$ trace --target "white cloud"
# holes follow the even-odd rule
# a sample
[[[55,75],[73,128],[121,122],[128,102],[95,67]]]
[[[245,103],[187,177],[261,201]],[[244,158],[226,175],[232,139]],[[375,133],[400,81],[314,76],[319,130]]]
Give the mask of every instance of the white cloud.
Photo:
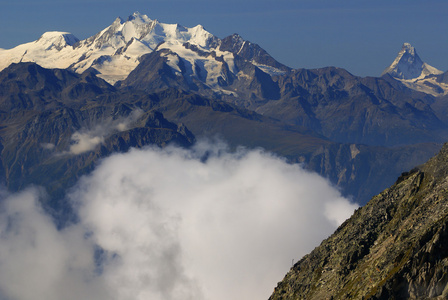
[[[106,299],[107,295],[103,285],[97,283],[98,277],[95,273],[95,267],[92,254],[94,245],[85,240],[80,227],[71,227],[61,231],[57,230],[49,216],[45,214],[37,201],[40,194],[39,190],[31,189],[12,196],[2,193],[0,219],[0,299],[45,299],[49,300],[68,299]]]
[[[55,147],[55,145],[51,143],[41,143],[41,147],[44,149],[49,150],[53,150]]]
[[[37,226],[52,237],[44,250],[27,255],[37,261],[46,252],[62,252],[53,263],[60,274],[65,272],[68,261],[81,261],[73,265],[74,286],[80,286],[78,278],[87,278],[88,290],[98,294],[94,297],[83,297],[91,299],[212,299],[267,299],[275,286],[290,268],[292,259],[298,259],[316,246],[336,228],[335,222],[341,222],[344,216],[349,216],[355,207],[325,180],[317,175],[304,170],[298,165],[287,164],[281,159],[259,150],[248,151],[241,149],[231,154],[225,147],[201,143],[189,150],[176,148],[133,150],[126,154],[117,154],[107,159],[89,176],[82,179],[71,194],[71,199],[79,213],[81,223],[63,231],[56,231],[49,220]],[[102,261],[102,272],[100,276],[92,276],[92,244],[96,244],[105,250]],[[46,217],[37,209],[35,216],[27,219],[27,225]],[[20,267],[19,253],[9,260],[12,270],[16,260]],[[4,269],[0,267],[0,291],[5,288],[2,280]],[[84,239],[81,232],[90,232],[89,239]],[[48,282],[55,284],[56,277],[49,276]],[[63,282],[70,283],[70,271]],[[109,291],[112,297],[100,293],[105,290]],[[24,243],[23,251],[33,247]],[[1,256],[0,265],[8,257]],[[29,240],[29,236],[23,235],[23,241]],[[32,299],[21,295],[17,299]]]
[[[324,214],[330,221],[337,226],[343,223],[346,219],[350,217],[354,210],[356,210],[359,206],[344,199],[337,199],[337,200],[326,203],[325,207]]]
[[[143,111],[139,109],[136,109],[129,114],[129,116],[120,118],[113,120],[112,119],[103,121],[101,124],[96,126],[92,129],[83,129],[72,134],[71,139],[73,143],[70,146],[68,153],[76,155],[91,151],[104,142],[104,138],[111,134],[115,132],[122,132],[128,130],[134,121],[135,122],[143,113]]]
[[[100,135],[95,135],[94,133],[90,132],[80,133],[82,132],[76,132],[72,135],[71,139],[75,142],[71,145],[70,144],[70,148],[69,152],[75,155],[94,150],[96,146],[104,142],[104,138],[102,134]]]

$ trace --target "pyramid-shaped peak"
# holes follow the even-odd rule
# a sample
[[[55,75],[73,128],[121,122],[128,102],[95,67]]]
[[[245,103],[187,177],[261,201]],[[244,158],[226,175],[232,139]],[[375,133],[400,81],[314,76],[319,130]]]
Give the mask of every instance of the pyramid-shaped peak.
[[[413,64],[418,64],[419,66],[423,64],[423,62],[418,55],[415,48],[409,43],[404,43],[401,50],[398,54],[396,60],[398,59],[399,61],[404,62],[410,65]]]
[[[423,62],[417,53],[416,49],[409,43],[404,43],[402,47],[397,56],[391,65],[384,70],[381,76],[388,74],[394,78],[408,80],[426,76],[428,75],[441,73],[441,71]]]

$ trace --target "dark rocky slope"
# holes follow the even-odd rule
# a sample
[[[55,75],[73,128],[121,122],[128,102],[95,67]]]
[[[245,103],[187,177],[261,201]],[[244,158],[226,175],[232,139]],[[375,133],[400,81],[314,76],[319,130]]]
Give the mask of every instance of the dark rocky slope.
[[[357,210],[352,217],[340,226],[334,234],[320,244],[321,245],[300,260],[277,286],[270,299],[444,299],[448,299],[448,144],[445,144],[440,153],[423,165],[403,174],[394,185],[375,197],[364,207]]]
[[[183,92],[173,89],[149,95],[155,101],[149,102],[140,99],[133,102],[144,110],[151,109],[158,109],[171,122],[184,124],[198,138],[213,138],[217,136],[221,138],[232,146],[244,146],[249,148],[260,147],[286,158],[292,163],[303,163],[306,168],[318,173],[340,187],[344,195],[353,197],[361,204],[365,204],[372,197],[391,184],[402,172],[426,161],[440,150],[441,145],[433,143],[420,144],[397,147],[380,147],[364,145],[336,143],[323,137],[308,129],[297,125],[288,125],[280,120],[268,117],[223,101],[214,100],[195,94]],[[146,107],[145,103],[152,103],[153,107]]]
[[[56,70],[44,69],[33,63],[12,65],[0,74],[0,183],[12,191],[17,191],[33,184],[45,187],[51,197],[47,207],[56,210],[63,210],[65,204],[57,200],[62,197],[62,193],[82,175],[92,170],[99,159],[115,152],[125,152],[131,147],[142,147],[149,144],[161,146],[173,143],[186,147],[191,146],[195,139],[193,135],[184,125],[170,122],[160,112],[150,109],[143,111],[138,104],[130,102],[133,97],[116,93],[114,88],[90,72],[79,75],[66,70]],[[146,107],[152,107],[153,99],[143,96]]]
[[[69,71],[44,69],[33,63],[22,63],[13,65],[0,72],[0,148],[1,154],[0,181],[12,190],[18,190],[30,184],[44,185],[51,190],[63,190],[64,186],[92,168],[97,159],[116,151],[125,151],[130,147],[138,147],[150,144],[164,145],[171,142],[189,146],[194,139],[189,132],[198,138],[206,137],[211,138],[219,136],[232,146],[261,147],[285,157],[291,161],[305,163],[306,167],[317,172],[339,186],[345,195],[353,195],[356,201],[362,204],[390,184],[401,172],[423,162],[439,150],[440,146],[432,143],[390,148],[336,143],[305,127],[286,123],[281,119],[272,118],[224,101],[199,95],[176,88],[166,88],[158,92],[149,92],[136,91],[127,87],[115,88],[95,76],[92,71],[79,75]],[[91,132],[102,126],[116,126],[120,119],[126,119],[136,110],[142,112],[141,119],[134,119],[124,131],[106,129],[101,135],[102,142],[89,153],[82,153],[72,157],[57,155],[68,151],[74,142],[72,138],[76,132]],[[154,116],[160,126],[141,121],[148,116]]]
[[[219,83],[222,92],[214,90],[207,86],[203,78],[191,76],[185,72],[175,75],[167,63],[166,50],[161,50],[144,56],[141,62],[120,85],[123,88],[146,91],[150,93],[174,87],[186,91],[192,91],[208,98],[222,100],[256,112],[262,115],[278,119],[288,124],[305,127],[335,142],[365,144],[379,146],[398,146],[429,142],[444,142],[448,136],[448,124],[442,114],[437,113],[438,107],[431,107],[437,100],[430,95],[412,90],[390,78],[357,77],[343,69],[331,67],[311,70],[305,69],[290,70],[285,69],[281,75],[270,76],[248,60],[253,58],[252,54],[247,57],[235,54],[234,63],[239,75],[229,72],[229,67],[223,62],[222,74],[226,74]],[[178,68],[185,70],[181,62]]]

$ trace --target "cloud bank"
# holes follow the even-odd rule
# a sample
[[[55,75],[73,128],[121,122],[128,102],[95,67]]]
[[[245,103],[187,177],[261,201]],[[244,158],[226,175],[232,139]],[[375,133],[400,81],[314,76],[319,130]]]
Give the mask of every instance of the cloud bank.
[[[58,232],[51,219],[42,209],[37,200],[41,194],[38,189],[30,189],[19,194],[9,195],[1,192],[2,200],[0,210],[0,299],[45,299],[49,300],[72,299],[106,299],[107,295],[104,284],[98,281],[98,277],[95,273],[95,265],[93,257],[94,245],[84,238],[83,228],[79,226],[74,226]]]
[[[70,292],[74,299],[174,299],[267,299],[275,286],[290,268],[292,259],[296,260],[314,248],[358,207],[345,199],[324,179],[261,150],[240,150],[231,153],[222,145],[200,143],[190,150],[170,147],[164,149],[152,148],[114,155],[104,160],[92,174],[83,178],[71,192],[70,199],[79,214],[80,222],[61,231],[56,230],[50,219],[37,204],[37,191],[31,190],[12,196],[6,196],[1,216],[0,257],[0,291],[8,299],[72,299],[62,294]],[[26,276],[21,277],[22,272],[30,271]]]

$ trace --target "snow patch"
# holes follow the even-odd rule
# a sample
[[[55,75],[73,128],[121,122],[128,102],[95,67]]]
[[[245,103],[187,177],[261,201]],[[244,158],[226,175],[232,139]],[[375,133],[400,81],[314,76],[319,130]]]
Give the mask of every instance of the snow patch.
[[[446,95],[448,94],[448,84],[444,83],[438,82],[434,76],[422,76],[415,79],[406,80],[402,79],[396,79],[403,83],[407,87],[411,89],[432,95],[436,97]]]
[[[256,63],[257,62],[252,62],[252,64],[271,76],[280,76],[286,74],[286,72],[277,68],[270,66],[265,65]]]

